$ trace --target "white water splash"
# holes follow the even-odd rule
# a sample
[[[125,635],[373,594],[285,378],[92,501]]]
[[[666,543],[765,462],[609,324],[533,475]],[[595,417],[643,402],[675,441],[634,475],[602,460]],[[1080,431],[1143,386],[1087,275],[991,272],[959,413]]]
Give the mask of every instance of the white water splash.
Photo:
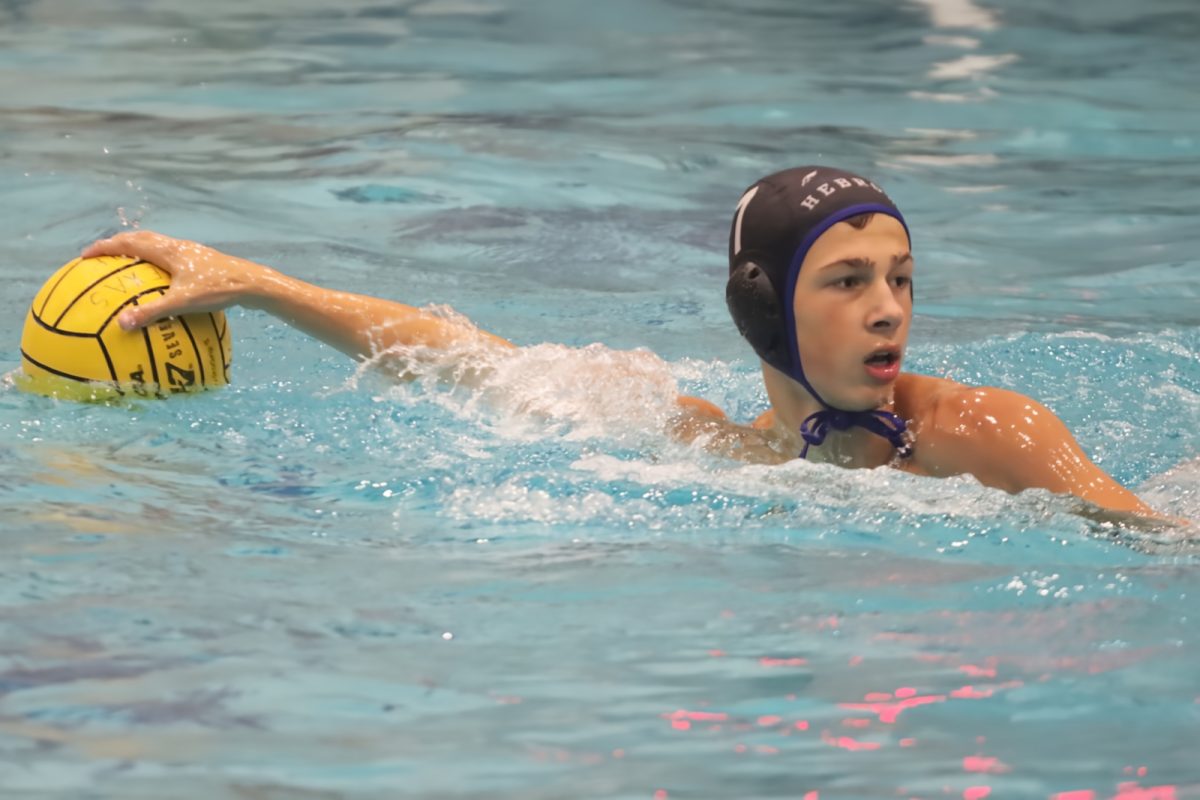
[[[1167,541],[1188,541],[1200,543],[1200,456],[1183,462],[1165,473],[1147,480],[1138,490],[1139,496],[1153,507],[1166,510],[1185,524],[1164,534],[1161,538]]]
[[[751,397],[748,374],[720,361],[681,360],[670,364],[646,350],[618,351],[598,344],[579,348],[545,344],[512,350],[474,345],[441,351],[394,347],[371,363],[393,360],[412,380],[384,389],[380,402],[435,404],[464,424],[441,437],[443,452],[429,457],[445,466],[464,456],[477,465],[497,459],[508,465],[499,477],[487,468],[451,488],[444,505],[451,518],[540,524],[597,525],[664,531],[717,526],[735,529],[759,519],[770,527],[898,529],[947,528],[962,533],[954,541],[998,531],[1000,536],[1033,529],[1087,534],[1094,525],[1075,516],[1077,501],[1034,490],[1015,496],[982,486],[970,475],[947,479],[923,478],[888,469],[851,471],[799,461],[777,466],[750,465],[709,455],[700,444],[685,445],[671,439],[666,429],[682,387],[715,400],[741,418],[758,412],[759,397]],[[1171,514],[1195,515],[1196,466],[1183,469],[1183,477],[1148,485],[1147,501]]]
[[[409,403],[421,398],[435,403],[464,420],[483,426],[505,439],[529,441],[556,435],[574,441],[598,437],[626,439],[630,436],[658,435],[677,409],[678,385],[670,365],[647,349],[615,350],[599,344],[576,348],[551,343],[513,349],[470,343],[438,350],[417,346],[401,346],[388,349],[361,366],[344,388],[354,388],[368,368],[381,368],[409,379],[384,391],[384,399]],[[441,315],[454,314],[446,308],[430,308]],[[471,325],[462,316],[454,315],[463,325]]]

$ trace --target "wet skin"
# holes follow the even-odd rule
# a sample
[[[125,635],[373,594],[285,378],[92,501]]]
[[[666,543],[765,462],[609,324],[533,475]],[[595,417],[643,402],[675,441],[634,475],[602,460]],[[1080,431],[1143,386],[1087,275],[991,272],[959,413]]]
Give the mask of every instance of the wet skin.
[[[904,230],[893,218],[877,214],[861,229],[839,222],[818,238],[804,260],[793,299],[800,354],[810,383],[832,405],[850,410],[889,409],[906,420],[915,438],[914,456],[900,462],[887,441],[860,428],[831,434],[822,446],[810,448],[808,459],[855,467],[893,466],[915,474],[934,476],[972,474],[983,484],[1014,492],[1035,487],[1072,495],[1106,510],[1158,517],[1150,508],[1091,462],[1058,417],[1035,400],[1005,389],[968,387],[945,379],[899,372],[912,314],[910,285],[914,268]],[[96,242],[84,250],[83,256],[124,255],[149,260],[172,274],[172,287],[160,300],[125,310],[117,322],[130,330],[168,316],[240,305],[263,310],[356,359],[366,359],[399,345],[463,351],[515,347],[510,343],[467,322],[392,301],[322,288],[253,262],[228,255],[202,245],[149,232],[135,232]],[[711,451],[750,461],[777,463],[795,458],[802,446],[799,423],[822,406],[797,382],[764,363],[763,377],[771,408],[750,426],[733,423],[716,407],[698,398],[682,397],[670,432],[683,441],[699,440]]]

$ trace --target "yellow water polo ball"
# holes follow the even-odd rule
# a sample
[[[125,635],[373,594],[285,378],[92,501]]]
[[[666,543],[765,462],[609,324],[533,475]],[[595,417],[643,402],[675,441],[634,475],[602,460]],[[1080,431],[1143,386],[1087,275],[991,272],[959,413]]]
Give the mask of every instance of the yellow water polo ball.
[[[161,397],[228,384],[231,353],[229,329],[223,312],[203,312],[168,318],[132,332],[122,331],[115,318],[127,306],[153,300],[165,293],[170,283],[170,275],[151,263],[128,257],[105,256],[73,260],[55,272],[36,294],[26,317],[21,342],[21,369],[15,384],[24,390],[71,400],[106,401],[126,396]]]

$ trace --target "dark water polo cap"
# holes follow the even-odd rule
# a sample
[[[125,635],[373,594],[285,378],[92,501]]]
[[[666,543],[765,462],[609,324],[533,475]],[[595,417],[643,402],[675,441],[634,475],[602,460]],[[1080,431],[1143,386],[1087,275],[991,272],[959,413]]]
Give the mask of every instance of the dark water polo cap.
[[[807,166],[785,170],[763,178],[747,189],[739,201],[732,223],[729,244],[730,274],[726,289],[727,304],[738,329],[762,360],[801,383],[831,413],[816,421],[841,430],[856,424],[873,429],[877,426],[864,422],[863,415],[879,415],[887,412],[849,412],[831,408],[808,382],[799,355],[792,301],[801,264],[817,238],[835,224],[863,213],[880,213],[896,218],[908,230],[897,207],[876,183],[846,171],[820,166]],[[894,430],[895,424],[889,419],[887,427]],[[806,442],[820,444],[806,435]]]

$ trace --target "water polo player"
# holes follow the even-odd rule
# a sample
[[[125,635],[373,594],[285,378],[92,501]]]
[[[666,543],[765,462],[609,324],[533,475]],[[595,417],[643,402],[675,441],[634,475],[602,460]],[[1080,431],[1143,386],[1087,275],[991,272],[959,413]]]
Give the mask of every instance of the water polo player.
[[[770,409],[751,425],[733,424],[715,405],[683,396],[671,431],[682,440],[702,442],[711,450],[747,460],[776,463],[799,457],[851,467],[892,466],[915,474],[932,476],[973,475],[982,483],[1014,493],[1034,487],[1069,494],[1106,510],[1156,516],[1148,506],[1091,462],[1058,417],[1035,400],[1005,389],[969,387],[946,379],[900,372],[912,317],[914,265],[907,226],[898,209],[875,182],[826,166],[782,170],[753,184],[737,204],[730,235],[727,302],[737,327],[759,356]],[[325,289],[200,245],[148,232],[133,232],[96,242],[84,250],[83,256],[124,255],[148,260],[173,274],[171,289],[157,301],[125,309],[118,321],[127,330],[184,312],[217,310],[236,304],[261,309],[361,361],[394,346],[514,348],[513,344],[462,321],[383,299]]]

